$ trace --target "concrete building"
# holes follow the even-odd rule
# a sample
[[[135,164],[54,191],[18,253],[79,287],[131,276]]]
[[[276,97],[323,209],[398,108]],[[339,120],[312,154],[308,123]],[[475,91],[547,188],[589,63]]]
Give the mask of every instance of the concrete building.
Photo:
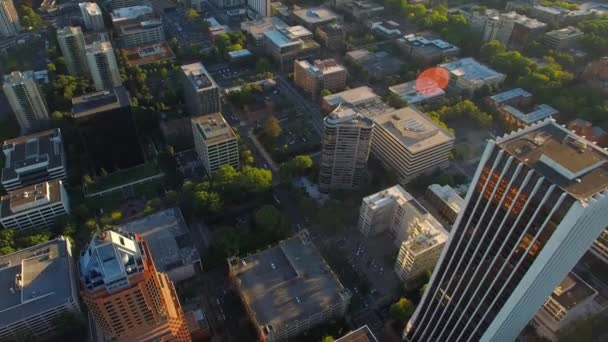
[[[318,42],[326,48],[333,51],[338,51],[344,49],[345,33],[343,26],[339,24],[335,23],[329,23],[331,24],[322,25],[316,28],[315,32],[315,36]]]
[[[100,8],[97,3],[91,2],[86,2],[78,4],[82,15],[85,26],[87,29],[95,31],[101,31],[105,30],[105,26],[103,16]]]
[[[339,105],[344,103],[352,105],[361,113],[366,117],[370,117],[394,110],[385,103],[380,96],[375,93],[372,89],[366,86],[362,86],[356,88],[350,89],[337,93],[326,96],[323,98],[321,107],[324,113],[329,113],[336,109]]]
[[[544,44],[550,48],[555,49],[565,49],[573,47],[584,34],[581,30],[577,28],[572,26],[567,27],[562,29],[555,30],[545,33],[544,38]]]
[[[215,6],[219,8],[226,9],[242,6],[242,5],[246,4],[246,0],[210,0],[211,3]]]
[[[153,19],[125,25],[120,25],[117,30],[116,29],[120,48],[128,48],[147,45],[166,41],[165,40],[164,29],[161,18]]]
[[[357,0],[353,1],[345,0],[334,0],[334,7],[343,11],[354,20],[361,21],[366,19],[380,16],[384,10],[383,6],[373,2],[364,0]]]
[[[366,77],[375,77],[380,78],[393,76],[399,73],[403,64],[401,60],[395,57],[387,51],[380,51],[372,52],[367,49],[357,49],[346,53],[344,60],[358,66],[367,73]]]
[[[246,0],[247,14],[250,19],[254,19],[268,17],[272,16],[271,7],[271,0]]]
[[[425,197],[429,203],[431,203],[435,209],[451,223],[454,223],[457,217],[464,205],[464,200],[451,186],[447,185],[431,184],[427,189],[425,193]]]
[[[149,5],[134,5],[134,6],[115,8],[110,15],[112,23],[114,27],[130,23],[139,22],[152,19],[156,17],[153,7]]]
[[[488,98],[488,104],[499,114],[505,122],[519,128],[557,115],[558,111],[554,108],[545,104],[536,104],[532,94],[520,88],[516,88],[511,90],[497,94]]]
[[[608,152],[548,119],[489,142],[483,154],[459,215],[422,299],[403,334],[410,341],[455,341],[460,340],[491,341],[513,341],[533,317],[605,228],[608,221]]]
[[[80,254],[80,272],[81,296],[97,326],[97,330],[104,336],[101,340],[128,341],[141,341],[164,340],[187,342],[191,340],[182,309],[173,283],[166,274],[157,271],[148,244],[140,235],[123,233],[107,230],[96,234]]]
[[[292,12],[292,16],[296,21],[299,24],[304,26],[313,32],[317,28],[323,25],[333,23],[337,21],[338,17],[333,11],[327,8],[319,7],[314,8],[304,8],[296,9]]]
[[[314,59],[320,51],[320,45],[313,40],[313,34],[309,30],[302,26],[289,26],[291,27],[273,28],[264,32],[265,45],[266,49],[279,66],[281,70],[290,70],[293,66],[293,62],[298,59]]]
[[[360,114],[354,106],[345,103],[340,105],[332,112],[324,118],[324,127],[322,141],[319,181],[319,190],[325,193],[335,190],[344,190],[357,189],[366,182],[367,165],[372,137],[373,121]]]
[[[19,22],[18,14],[15,8],[13,0],[0,0],[0,36],[5,38],[12,37],[17,35],[21,29]]]
[[[433,102],[442,98],[445,96],[445,91],[438,86],[437,83],[430,79],[426,78],[420,78],[417,80],[403,83],[392,86],[389,87],[389,91],[393,94],[397,96],[408,104],[413,105],[421,105]]]
[[[122,49],[121,51],[125,56],[127,61],[127,65],[132,67],[137,66],[141,66],[175,59],[175,55],[165,41],[161,43],[155,43],[132,48]]]
[[[352,331],[334,341],[336,342],[379,342],[373,333],[367,325],[366,325]]]
[[[431,173],[448,165],[448,158],[455,139],[453,135],[439,126],[424,114],[412,107],[405,107],[398,110],[374,116],[375,128],[371,150],[374,155],[384,166],[397,172],[399,177],[399,184],[404,185],[421,175]]]
[[[141,6],[146,4],[146,0],[112,0],[110,6],[111,4],[111,9],[117,9],[130,7],[137,6]]]
[[[109,41],[99,42],[99,41],[86,46],[86,57],[89,70],[95,86],[96,90],[100,91],[105,90],[111,90],[122,85],[122,83],[119,70],[111,43]]]
[[[0,285],[3,290],[0,299],[0,340],[5,341],[21,340],[25,335],[41,341],[52,334],[56,328],[54,320],[60,315],[68,313],[80,314],[79,300],[74,261],[71,252],[72,247],[68,239],[61,236],[53,240],[17,251],[0,257]]]
[[[303,90],[315,97],[324,89],[326,89],[333,93],[344,89],[346,85],[347,70],[333,59],[327,59],[325,60],[315,60],[313,65],[305,60],[294,61],[294,83]]]
[[[3,90],[14,113],[21,129],[22,133],[33,132],[38,131],[48,125],[49,113],[41,92],[36,83],[33,71],[15,71],[4,76]]]
[[[2,148],[4,155],[4,166],[2,169],[2,185],[6,191],[12,191],[22,187],[36,184],[51,180],[65,180],[67,176],[67,164],[62,134],[59,128],[4,141]]]
[[[482,37],[482,42],[487,42],[493,40],[498,40],[507,46],[525,43],[525,38],[534,38],[540,36],[547,28],[547,24],[520,14],[514,11],[506,13],[497,13],[494,11],[487,11],[490,13],[485,22]]]
[[[192,63],[194,64],[182,65],[181,68],[183,73],[181,78],[189,114],[192,115],[201,115],[221,112],[221,103],[219,93],[219,88],[217,84],[201,63]]]
[[[66,67],[70,75],[79,76],[84,76],[88,75],[88,71],[85,53],[85,45],[84,36],[80,27],[78,26],[68,26],[61,29],[57,30],[57,37],[62,54],[64,58]]]
[[[281,241],[275,246],[244,258],[233,257],[228,259],[229,274],[240,295],[246,310],[257,332],[258,340],[268,342],[283,341],[299,335],[319,325],[344,316],[351,299],[350,291],[344,287],[320,254],[311,239],[307,230],[302,230],[297,235]]]
[[[371,29],[372,33],[378,36],[383,39],[395,38],[401,36],[402,34],[401,30],[399,29],[400,25],[396,22],[392,20],[380,21],[377,18],[373,18],[366,22],[366,27]]]
[[[187,225],[179,208],[171,208],[149,215],[137,220],[121,224],[117,230],[140,235],[147,243],[151,253],[155,256],[154,263],[156,270],[166,274],[172,282],[177,283],[184,280],[189,279],[202,272],[202,265],[200,256],[194,244]]]
[[[215,113],[204,115],[191,118],[194,141],[195,148],[208,174],[210,175],[217,171],[222,165],[232,165],[237,171],[239,168],[239,159],[238,144],[236,135],[230,126],[225,120],[221,113]]]
[[[0,224],[7,229],[25,230],[32,229],[50,228],[55,222],[56,218],[70,213],[68,196],[61,180],[54,180],[23,187],[9,192],[8,195],[2,197],[0,201]]]
[[[277,29],[286,28],[290,26],[279,18],[274,16],[248,21],[242,22],[240,26],[241,30],[248,34],[252,38],[256,45],[262,47],[265,43],[265,32],[273,29]]]
[[[418,34],[409,34],[397,39],[396,43],[399,49],[405,53],[407,57],[413,60],[423,66],[429,66],[440,62],[448,58],[457,57],[460,53],[460,49],[456,46],[441,39],[435,38],[430,35]]]
[[[608,12],[608,5],[598,2],[588,2],[580,4],[578,9],[570,10],[557,5],[549,6],[538,4],[530,8],[530,16],[534,17],[555,27],[563,27],[569,25],[573,26],[584,20],[592,19],[600,16]]]
[[[572,131],[588,140],[598,144],[599,146],[606,147],[608,144],[608,132],[607,132],[599,126],[595,126],[589,121],[578,118],[571,121],[567,124],[567,128]]]
[[[447,70],[450,74],[449,88],[458,93],[463,93],[467,95],[472,95],[475,91],[480,89],[484,86],[488,86],[495,87],[502,83],[507,76],[498,72],[478,62],[474,59],[470,57],[439,65],[443,68]]]

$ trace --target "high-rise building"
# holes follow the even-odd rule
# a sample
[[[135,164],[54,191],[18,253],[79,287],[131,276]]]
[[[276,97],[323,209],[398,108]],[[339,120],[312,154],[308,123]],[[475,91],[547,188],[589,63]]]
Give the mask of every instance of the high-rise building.
[[[147,243],[140,235],[115,232],[110,230],[96,234],[88,245],[80,252],[80,270],[81,296],[97,326],[105,338],[120,341],[191,341],[182,309],[173,284],[166,274],[157,271]]]
[[[230,126],[225,120],[221,113],[215,113],[191,118],[195,148],[208,174],[215,173],[222,165],[232,165],[237,171],[239,168],[239,161],[238,144],[236,135]]]
[[[264,44],[266,49],[273,59],[278,63],[281,70],[288,70],[293,68],[293,64],[296,59],[311,59],[316,57],[320,51],[320,45],[314,41],[312,32],[302,26],[281,27],[275,27],[268,30],[263,33],[264,37]]]
[[[79,3],[80,10],[82,15],[85,26],[88,30],[101,31],[105,29],[104,19],[100,8],[97,3],[91,2],[85,2],[83,3]]]
[[[5,162],[2,171],[1,182],[6,191],[12,191],[24,186],[32,185],[44,182],[50,180],[65,180],[67,176],[67,164],[62,134],[59,128],[19,137],[5,141],[2,147]]]
[[[331,190],[346,189],[358,189],[366,179],[367,164],[372,137],[373,122],[358,112],[351,104],[341,104],[334,111],[324,118],[324,126],[322,142],[319,182],[320,191],[327,193]]]
[[[346,85],[346,79],[347,73],[345,68],[333,59],[327,59],[325,60],[315,60],[313,65],[306,60],[294,61],[294,83],[305,91],[313,96],[317,96],[324,88],[332,92],[342,91]]]
[[[76,75],[83,76],[88,74],[87,64],[85,54],[85,42],[83,33],[81,27],[77,26],[68,26],[61,29],[57,30],[57,37],[61,51],[65,61],[66,66],[70,75]]]
[[[271,0],[246,0],[247,10],[247,14],[250,19],[254,19],[266,17],[270,17],[272,15]]]
[[[108,41],[98,41],[86,46],[86,56],[88,67],[96,89],[97,91],[106,90],[111,90],[122,85],[122,83],[119,70],[111,43]]]
[[[423,211],[417,209],[421,207],[412,196],[399,185],[396,185],[363,198],[360,210],[358,225],[359,231],[365,236],[375,236],[388,230],[394,232],[398,232],[401,228],[407,224],[404,220],[412,220],[418,218]],[[397,242],[397,246],[408,237],[404,235],[401,240]],[[393,237],[400,233],[392,233]]]
[[[20,30],[20,27],[18,15],[14,5],[13,0],[0,0],[0,37],[11,37],[17,35]]]
[[[407,341],[513,341],[606,226],[608,219],[608,152],[547,119],[523,129],[488,142],[466,197],[465,204],[453,226],[449,240],[443,251],[423,297],[404,333]]]
[[[221,103],[219,93],[219,88],[217,84],[201,63],[195,63],[181,66],[183,74],[182,79],[187,106],[190,115],[203,115],[221,112]]]
[[[449,223],[454,223],[464,204],[464,199],[451,186],[447,185],[432,184],[426,189],[425,196],[426,200],[442,215],[447,219]]]
[[[26,71],[22,72],[16,71],[4,76],[4,81],[3,86],[4,92],[21,128],[21,132],[33,132],[47,126],[49,117],[47,106],[43,99],[42,94],[36,83],[33,71]]]
[[[0,284],[2,291],[0,298],[0,341],[20,341],[25,336],[30,336],[35,340],[43,340],[48,336],[52,335],[57,326],[54,320],[61,315],[68,313],[80,314],[77,279],[69,239],[59,237],[53,240],[17,251],[0,257]]]

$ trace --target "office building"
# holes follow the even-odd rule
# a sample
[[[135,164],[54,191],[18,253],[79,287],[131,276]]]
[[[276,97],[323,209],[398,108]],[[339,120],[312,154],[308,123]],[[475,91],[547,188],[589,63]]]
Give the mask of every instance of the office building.
[[[0,223],[4,228],[9,229],[23,230],[49,228],[55,223],[56,218],[70,213],[68,196],[61,180],[54,180],[33,185],[27,186],[11,191],[0,199]]]
[[[334,341],[336,342],[379,342],[373,333],[367,325],[366,325],[352,331]]]
[[[250,19],[256,19],[268,17],[272,16],[271,7],[271,0],[246,0],[247,14]]]
[[[304,26],[308,29],[312,31],[319,27],[323,25],[332,23],[337,21],[338,17],[334,12],[327,8],[319,7],[314,8],[304,8],[296,9],[292,12],[292,16],[296,21],[300,25]]]
[[[130,7],[137,6],[141,6],[146,4],[146,0],[111,0],[110,4],[112,9],[117,9]]]
[[[21,340],[25,336],[30,336],[36,340],[41,340],[53,334],[56,327],[54,320],[63,314],[70,313],[80,315],[78,292],[74,262],[71,252],[71,245],[68,238],[60,237],[53,240],[17,251],[0,257],[0,284],[2,291],[0,298],[0,340],[5,341]]]
[[[464,339],[480,341],[513,341],[604,229],[608,218],[608,199],[606,191],[608,184],[608,152],[547,119],[523,129],[488,142],[466,197],[464,205],[452,229],[451,235],[420,303],[407,325],[404,335],[410,341],[454,341]]]
[[[14,113],[21,129],[22,133],[33,132],[38,131],[48,125],[49,116],[47,107],[40,90],[35,81],[35,76],[33,71],[15,71],[4,76],[3,90]]]
[[[63,140],[63,137],[59,128],[4,141],[2,148],[4,155],[4,166],[2,169],[2,185],[6,191],[12,191],[24,186],[32,185],[51,180],[65,180],[67,176],[67,164]]]
[[[112,23],[114,27],[130,23],[134,23],[152,19],[156,17],[153,7],[149,5],[134,5],[136,6],[124,7],[114,9],[110,15]]]
[[[263,46],[265,41],[265,37],[264,33],[269,30],[273,29],[277,29],[289,27],[290,26],[278,17],[274,16],[272,17],[260,18],[255,20],[247,21],[242,22],[240,26],[241,30],[249,35],[254,41],[256,46]]]
[[[323,98],[321,106],[324,113],[329,113],[336,109],[339,105],[344,103],[352,105],[361,113],[367,117],[372,117],[379,114],[394,110],[385,103],[380,96],[375,93],[372,89],[366,86],[349,89],[344,91],[326,96]]]
[[[19,23],[19,19],[18,14],[15,8],[13,0],[0,0],[0,37],[4,37],[4,38],[16,36],[19,32],[21,28]]]
[[[120,51],[126,58],[127,65],[131,67],[138,66],[142,66],[175,59],[175,56],[166,42],[156,43],[131,48],[123,49]]]
[[[318,42],[326,48],[333,51],[338,51],[344,49],[345,33],[343,26],[339,24],[335,23],[332,23],[318,26],[315,31],[315,36]]]
[[[318,54],[320,50],[320,45],[314,41],[311,31],[302,26],[289,26],[291,27],[273,28],[264,32],[265,46],[271,56],[278,64],[281,70],[290,70],[293,66],[293,62],[297,59],[314,59]]]
[[[608,134],[605,130],[598,126],[595,126],[589,121],[578,118],[568,122],[567,127],[570,131],[572,131],[588,140],[598,144],[603,147],[607,147],[605,146],[608,145]]]
[[[346,13],[346,15],[350,17],[356,21],[362,21],[366,19],[380,16],[384,10],[383,6],[373,2],[364,0],[358,0],[354,1],[346,0],[334,0],[334,7],[341,10]]]
[[[233,167],[237,170],[239,169],[239,157],[238,144],[236,135],[230,126],[225,120],[221,113],[210,114],[194,117],[191,120],[194,139],[194,145],[199,157],[202,161],[206,171],[210,175],[218,170],[222,165],[229,165]]]
[[[101,31],[105,30],[105,26],[103,16],[100,8],[97,3],[91,2],[78,3],[82,15],[85,26],[87,29],[95,31]]]
[[[386,39],[399,37],[402,33],[400,29],[399,30],[400,25],[396,22],[392,20],[380,21],[376,18],[370,20],[366,22],[366,27],[370,29],[372,33],[378,36],[382,39]]]
[[[305,60],[294,61],[294,83],[307,93],[315,97],[324,89],[328,90],[333,93],[344,89],[346,85],[347,72],[345,68],[337,63],[334,59],[328,59],[324,60],[315,60],[313,65]]]
[[[396,43],[398,47],[406,56],[422,66],[429,66],[440,62],[448,58],[452,58],[457,57],[460,53],[460,49],[456,46],[441,39],[432,36],[428,34],[409,34],[397,39]]]
[[[412,107],[405,107],[398,110],[374,116],[375,128],[371,150],[374,155],[384,166],[397,172],[400,185],[405,185],[419,176],[431,173],[448,165],[448,158],[455,139],[453,135],[438,125],[425,115]]]
[[[372,137],[373,122],[358,112],[354,106],[345,103],[340,105],[332,112],[324,118],[324,127],[322,141],[319,181],[319,190],[325,193],[335,190],[346,190],[357,189],[364,184],[367,178],[367,165]]]
[[[400,98],[404,102],[411,105],[421,105],[430,103],[445,97],[445,91],[439,87],[436,82],[429,78],[419,78],[419,79],[395,85],[389,87],[389,91]]]
[[[120,47],[124,48],[128,48],[157,43],[164,42],[165,39],[162,18],[158,17],[151,6],[147,5],[139,5],[135,6],[115,9],[111,14],[112,22]]]
[[[214,5],[219,8],[225,9],[237,7],[244,5],[247,2],[244,0],[210,0],[210,2]]]
[[[425,198],[437,211],[451,223],[454,223],[457,217],[464,205],[464,200],[451,186],[447,185],[431,184],[427,189],[425,193]]]
[[[512,125],[519,128],[557,115],[558,111],[554,108],[545,104],[536,104],[532,94],[520,88],[516,88],[511,90],[494,95],[488,98],[487,102],[501,117],[507,124]]]
[[[85,45],[84,36],[80,27],[78,26],[68,26],[61,29],[57,30],[57,37],[60,49],[64,58],[66,67],[71,76],[87,76],[88,71],[85,53]]]
[[[532,39],[541,35],[547,28],[547,24],[538,20],[529,18],[514,11],[507,13],[500,13],[494,10],[489,10],[485,12],[487,16],[485,20],[482,35],[482,42],[484,43],[493,40],[497,40],[508,46],[515,45],[520,46],[526,43],[526,39]]]
[[[72,99],[72,116],[78,128],[79,134],[94,167],[100,173],[102,168],[109,173],[116,170],[135,166],[144,162],[143,154],[141,149],[132,115],[130,98],[126,88],[122,86],[109,91],[103,91],[86,94]]]
[[[80,294],[99,330],[105,338],[117,341],[146,341],[161,340],[187,342],[191,340],[181,306],[173,284],[166,274],[157,271],[147,242],[139,235],[107,230],[96,234],[80,254],[80,279],[81,289]]]
[[[169,208],[144,217],[137,220],[121,224],[117,230],[140,235],[147,243],[151,253],[155,256],[154,263],[156,270],[166,274],[172,282],[176,283],[193,277],[198,273],[202,272],[202,265],[200,256],[194,244],[188,228],[180,209],[178,208]]]
[[[359,215],[358,228],[362,235],[366,237],[378,235],[388,230],[397,232],[405,225],[403,221],[407,216],[413,217],[412,212],[415,212],[415,207],[419,205],[417,202],[413,207],[408,201],[416,202],[414,198],[399,185],[389,188],[363,198]],[[407,238],[406,234],[402,240]],[[409,208],[409,215],[406,214]],[[396,243],[399,245],[401,241]]]
[[[86,57],[89,70],[95,86],[96,90],[100,91],[105,90],[111,90],[122,85],[120,74],[115,55],[111,43],[108,41],[98,42],[86,46]]]
[[[401,60],[395,57],[387,51],[380,51],[372,52],[366,49],[357,49],[346,53],[344,60],[358,66],[367,73],[367,77],[390,77],[399,73],[403,64]]]
[[[276,246],[243,258],[232,257],[228,259],[229,275],[243,302],[246,310],[257,332],[258,340],[268,342],[283,341],[295,337],[321,324],[344,317],[351,298],[349,290],[344,287],[320,254],[310,237],[307,230],[301,230],[297,235],[279,242]]]
[[[581,30],[572,26],[547,32],[544,36],[544,44],[548,47],[554,49],[565,49],[574,47],[578,41],[584,34]]]
[[[470,57],[439,65],[443,68],[447,70],[450,74],[449,88],[455,92],[467,95],[472,95],[475,91],[480,89],[485,86],[495,87],[501,84],[507,76],[494,70],[478,62],[474,59]]]
[[[188,111],[190,115],[201,115],[221,112],[221,105],[219,93],[219,88],[217,84],[201,63],[192,63],[194,64],[182,65],[181,68],[183,73],[182,78],[182,83],[184,90]]]
[[[530,16],[534,17],[555,27],[563,27],[569,25],[575,26],[577,24],[582,21],[599,17],[608,12],[608,8],[605,3],[597,2],[586,2],[588,3],[577,4],[579,8],[570,10],[557,5],[546,6],[539,4],[535,5],[530,8]]]

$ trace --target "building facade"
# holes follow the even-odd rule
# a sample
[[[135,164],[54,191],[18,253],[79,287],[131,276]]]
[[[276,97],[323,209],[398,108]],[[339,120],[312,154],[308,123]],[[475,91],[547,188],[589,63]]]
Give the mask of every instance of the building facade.
[[[603,230],[608,219],[608,176],[608,154],[600,148],[558,125],[552,120],[546,120],[526,128],[489,142],[483,154],[465,200],[465,204],[452,229],[451,235],[420,303],[407,325],[404,334],[408,341],[453,341],[464,339],[483,341],[513,341]]]
[[[548,47],[554,49],[565,49],[574,47],[578,40],[583,37],[584,34],[582,30],[572,26],[564,28],[547,32],[544,36],[544,44]]]
[[[474,59],[470,57],[439,65],[450,73],[449,85],[449,89],[456,93],[462,94],[470,96],[477,90],[478,90],[485,86],[490,87],[496,87],[502,83],[505,79],[506,75],[498,72],[478,62]]]
[[[33,71],[26,71],[22,72],[16,71],[4,76],[3,90],[14,113],[20,126],[22,133],[33,132],[37,131],[47,126],[49,117],[47,106],[43,99],[42,94],[36,83]]]
[[[320,45],[313,40],[313,35],[309,30],[302,26],[291,26],[287,27],[272,28],[264,32],[264,45],[271,57],[278,63],[281,70],[288,70],[292,68],[295,60],[300,59],[312,59],[316,58],[320,50]]]
[[[247,14],[250,19],[256,19],[268,17],[272,16],[271,9],[271,0],[246,0],[247,10]]]
[[[71,76],[86,76],[88,73],[88,68],[85,53],[85,43],[84,36],[80,27],[78,26],[68,26],[61,29],[57,30],[57,37],[62,54],[64,58],[66,67]]]
[[[191,341],[183,311],[173,284],[167,275],[156,270],[147,242],[139,235],[120,233],[109,230],[95,234],[91,241],[80,253],[80,294],[98,328],[106,339],[123,342],[132,341],[150,341],[154,340],[187,342]]]
[[[118,66],[111,43],[109,41],[97,42],[86,46],[86,57],[89,70],[95,86],[96,90],[100,91],[105,90],[111,90],[122,85],[122,83]]]
[[[182,78],[182,82],[184,89],[187,107],[190,115],[203,115],[221,112],[220,90],[217,84],[201,63],[195,63],[181,66],[183,73]]]
[[[315,60],[313,65],[305,60],[294,61],[294,83],[306,92],[315,97],[324,89],[328,90],[333,93],[344,89],[346,85],[347,72],[345,68],[337,63],[333,59]]]
[[[359,113],[352,105],[344,104],[338,107],[324,119],[324,126],[322,142],[319,181],[319,190],[325,193],[335,190],[343,189],[347,190],[359,188],[366,181],[367,165],[372,137],[373,122]]]
[[[85,26],[87,29],[95,31],[104,31],[105,27],[103,16],[101,10],[97,4],[93,2],[85,2],[83,3],[79,3],[79,7],[82,15]]]
[[[320,26],[315,29],[315,36],[320,43],[325,47],[330,50],[335,51],[339,51],[344,48],[345,32],[343,26],[339,24],[335,23],[332,23]]]
[[[448,185],[431,184],[427,189],[425,193],[425,197],[437,210],[441,215],[447,219],[449,223],[454,223],[464,204],[464,200],[453,188]]]
[[[13,0],[0,0],[0,37],[4,37],[4,38],[16,36],[19,32],[21,28],[19,22],[18,14],[15,8]]]
[[[215,113],[191,118],[195,149],[199,157],[202,161],[206,171],[210,175],[219,170],[222,165],[229,165],[233,167],[237,170],[239,169],[239,159],[238,144],[236,135],[230,126],[225,120],[221,113]]]
[[[549,105],[536,103],[532,94],[520,88],[510,90],[492,96],[487,99],[487,103],[492,107],[495,112],[499,114],[504,121],[508,124],[520,128],[538,121],[543,120],[558,114],[557,110]]]

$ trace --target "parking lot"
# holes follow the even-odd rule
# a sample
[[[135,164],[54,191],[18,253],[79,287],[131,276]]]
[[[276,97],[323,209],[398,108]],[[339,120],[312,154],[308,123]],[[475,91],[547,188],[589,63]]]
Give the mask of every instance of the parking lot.
[[[169,12],[163,14],[163,19],[165,23],[164,27],[170,37],[175,37],[178,41],[180,48],[189,49],[193,44],[197,44],[203,49],[211,47],[212,43],[208,36],[208,34],[203,28],[203,23],[204,13],[202,13],[199,19],[191,21],[187,20],[185,15],[186,11],[182,8],[177,8],[176,10]]]
[[[240,81],[252,81],[252,79],[256,74],[255,68],[250,64],[233,65],[226,63],[221,63],[208,66],[207,69],[217,83],[222,87],[231,87],[239,85]]]

